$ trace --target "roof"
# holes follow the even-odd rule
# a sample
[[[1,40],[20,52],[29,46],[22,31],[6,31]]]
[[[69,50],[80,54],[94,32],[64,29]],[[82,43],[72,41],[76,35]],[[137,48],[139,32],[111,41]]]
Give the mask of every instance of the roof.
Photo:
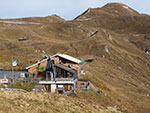
[[[48,60],[48,57],[44,59],[40,61],[39,61],[36,63],[25,68],[28,69],[41,63]]]
[[[81,62],[80,60],[68,55],[64,54],[56,54],[52,57],[57,57],[55,56],[61,57],[68,60],[78,64],[82,63]]]
[[[55,66],[65,70],[73,73],[75,73],[77,72],[73,69],[68,67],[61,64],[56,64]]]
[[[71,56],[64,54],[56,54],[53,56],[51,57],[57,57],[55,56],[61,57],[68,60],[78,64],[82,63],[80,62],[82,61]],[[46,58],[42,60],[37,62],[37,63],[27,67],[25,68],[28,69],[34,66],[38,65],[38,64],[48,60],[48,55],[47,58]]]

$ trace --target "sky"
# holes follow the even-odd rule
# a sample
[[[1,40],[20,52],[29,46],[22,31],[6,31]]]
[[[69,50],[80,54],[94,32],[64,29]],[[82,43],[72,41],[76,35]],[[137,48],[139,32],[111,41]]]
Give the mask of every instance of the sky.
[[[90,8],[94,8],[101,7],[108,3],[112,2],[116,2],[123,3],[127,5],[141,13],[150,14],[150,0],[0,0],[0,18],[11,18],[30,17],[40,17],[49,16],[55,14],[67,20],[71,20],[73,19],[82,13],[87,9]]]

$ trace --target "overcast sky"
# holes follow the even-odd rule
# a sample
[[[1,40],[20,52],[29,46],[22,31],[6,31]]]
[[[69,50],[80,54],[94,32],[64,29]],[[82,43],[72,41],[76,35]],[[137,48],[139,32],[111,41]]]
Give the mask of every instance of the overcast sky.
[[[150,0],[0,0],[0,18],[11,18],[36,16],[46,16],[50,15],[55,14],[67,20],[69,20],[73,19],[80,14],[86,10],[86,9],[91,8],[101,7],[106,4],[110,2],[120,2],[128,5],[132,8],[133,8],[139,12],[142,13],[150,14]]]

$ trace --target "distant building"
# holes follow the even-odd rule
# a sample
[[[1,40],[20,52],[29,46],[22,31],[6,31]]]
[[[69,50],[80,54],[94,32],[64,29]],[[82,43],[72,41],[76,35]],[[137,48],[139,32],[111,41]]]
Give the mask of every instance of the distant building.
[[[30,39],[26,37],[22,37],[17,40],[19,41],[26,41]]]

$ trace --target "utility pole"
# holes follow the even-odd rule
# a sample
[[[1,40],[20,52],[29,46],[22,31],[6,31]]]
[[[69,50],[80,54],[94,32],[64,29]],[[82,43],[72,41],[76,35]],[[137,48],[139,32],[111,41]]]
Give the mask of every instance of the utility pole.
[[[11,56],[11,62],[12,74],[13,82],[14,84],[14,80],[13,69],[13,56]]]
[[[12,67],[12,75],[15,81],[14,67],[17,66],[17,60],[13,60],[13,55],[12,57],[12,63],[11,61]]]

